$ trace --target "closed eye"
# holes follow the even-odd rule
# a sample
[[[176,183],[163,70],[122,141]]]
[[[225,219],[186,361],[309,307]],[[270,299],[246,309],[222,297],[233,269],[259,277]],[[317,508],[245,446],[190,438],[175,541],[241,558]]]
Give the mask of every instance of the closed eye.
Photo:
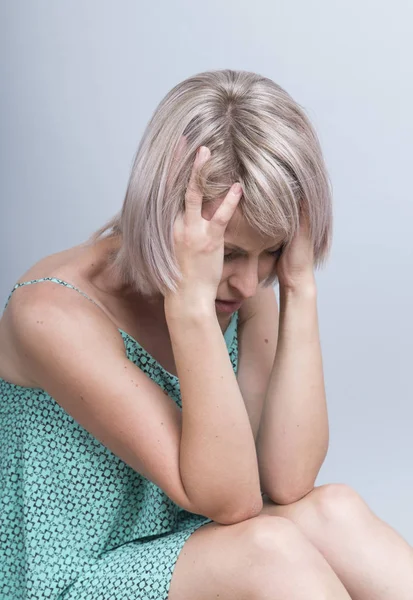
[[[281,255],[283,250],[283,246],[281,246],[281,247],[274,251],[269,252],[269,254],[270,254],[276,258],[277,258]]]
[[[233,260],[242,255],[236,252],[230,252],[232,253],[224,254],[224,262],[229,262]],[[274,251],[269,251],[268,254],[277,259],[280,255],[282,252],[282,247],[280,247],[280,248]]]
[[[235,253],[230,253],[228,254],[224,254],[224,262],[229,262],[233,260],[237,257],[237,254]]]

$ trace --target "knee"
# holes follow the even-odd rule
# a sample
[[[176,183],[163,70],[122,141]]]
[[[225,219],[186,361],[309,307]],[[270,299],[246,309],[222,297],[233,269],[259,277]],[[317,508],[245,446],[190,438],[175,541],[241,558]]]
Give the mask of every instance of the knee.
[[[355,522],[361,518],[366,517],[369,512],[367,505],[358,493],[352,488],[345,484],[328,484],[314,488],[311,493],[311,503],[314,510],[323,523],[340,522],[344,521],[346,522],[351,520],[353,527]]]
[[[256,557],[262,561],[264,557],[269,557],[272,562],[275,556],[279,555],[285,558],[295,557],[301,553],[297,551],[304,545],[308,545],[308,540],[296,524],[284,517],[265,515],[260,515],[248,521],[250,525],[248,533],[248,546],[252,551]]]
[[[331,574],[327,573],[328,565],[322,556],[296,524],[287,518],[269,515],[260,515],[249,521],[248,539],[244,540],[248,549],[247,562],[249,568],[242,571],[246,578],[244,589],[249,591],[248,599],[260,600],[274,597],[274,590],[278,590],[277,598],[302,598],[303,588],[308,591],[308,597],[315,598],[321,598],[332,597],[326,595],[331,588]]]

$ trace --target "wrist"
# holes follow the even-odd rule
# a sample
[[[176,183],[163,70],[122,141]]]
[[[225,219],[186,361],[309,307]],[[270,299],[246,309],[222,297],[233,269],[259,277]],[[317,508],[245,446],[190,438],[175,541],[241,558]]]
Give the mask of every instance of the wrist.
[[[280,295],[298,297],[312,297],[317,295],[317,286],[314,274],[308,274],[308,275],[297,280],[293,282],[285,283],[279,282]]]
[[[204,320],[212,317],[216,319],[215,303],[205,296],[198,293],[180,292],[165,297],[164,302],[164,310],[167,321],[181,321],[185,320],[190,321]]]

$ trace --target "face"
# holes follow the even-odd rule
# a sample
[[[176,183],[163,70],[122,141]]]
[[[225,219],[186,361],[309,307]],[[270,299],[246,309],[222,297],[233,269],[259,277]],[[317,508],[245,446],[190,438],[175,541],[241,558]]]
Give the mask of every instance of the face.
[[[237,208],[225,231],[224,261],[222,278],[218,288],[216,307],[218,313],[231,314],[240,308],[240,303],[255,295],[260,284],[268,278],[273,272],[283,240],[265,236],[255,230],[250,226]],[[215,211],[219,204],[214,206],[208,205],[202,208],[204,218],[210,218]],[[234,302],[234,304],[226,304],[218,301]]]

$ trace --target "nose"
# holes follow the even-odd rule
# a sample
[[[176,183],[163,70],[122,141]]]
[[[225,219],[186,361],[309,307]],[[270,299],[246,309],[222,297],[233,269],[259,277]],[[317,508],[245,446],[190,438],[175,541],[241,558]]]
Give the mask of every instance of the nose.
[[[241,265],[237,271],[233,272],[228,281],[229,285],[236,291],[236,295],[241,299],[245,300],[255,295],[259,284],[259,278],[257,265],[252,265],[246,266],[244,262],[244,265]]]

